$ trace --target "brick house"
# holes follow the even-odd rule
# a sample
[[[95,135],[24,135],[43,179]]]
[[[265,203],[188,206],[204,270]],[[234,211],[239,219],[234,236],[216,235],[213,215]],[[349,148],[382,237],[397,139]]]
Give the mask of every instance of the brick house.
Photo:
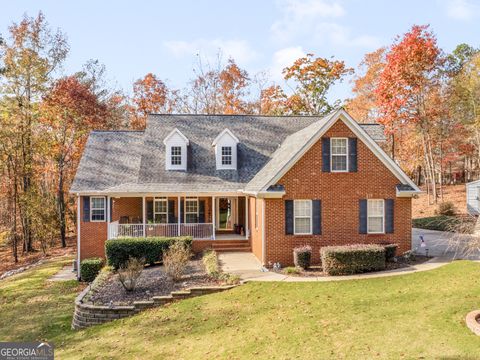
[[[283,266],[293,263],[292,249],[298,245],[311,244],[315,263],[319,261],[319,250],[322,246],[358,243],[397,243],[401,253],[411,249],[411,197],[421,191],[378,144],[385,140],[382,127],[377,124],[359,124],[341,109],[324,117],[306,116],[283,117],[236,115],[149,115],[145,131],[93,131],[90,135],[70,192],[77,196],[78,222],[78,261],[85,258],[104,255],[105,240],[126,236],[165,236],[192,235],[194,251],[212,248],[222,251],[251,251],[266,266],[279,261]]]

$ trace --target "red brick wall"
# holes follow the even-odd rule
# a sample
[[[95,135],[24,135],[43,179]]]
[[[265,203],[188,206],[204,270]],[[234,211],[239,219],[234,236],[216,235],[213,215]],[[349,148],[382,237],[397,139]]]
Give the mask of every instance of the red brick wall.
[[[83,222],[83,196],[80,199],[80,205],[81,209],[80,214],[80,254],[81,260],[92,257],[104,257],[105,255],[104,247],[107,236],[107,222]]]
[[[122,216],[128,216],[132,222],[134,218],[138,218],[142,223],[142,198],[136,197],[123,197],[121,198],[113,198],[112,217],[112,221],[119,221]]]
[[[318,263],[320,259],[319,254],[320,247],[330,245],[340,245],[356,243],[375,243],[387,241],[400,244],[399,252],[403,253],[411,248],[411,198],[396,198],[395,186],[400,182],[367,147],[360,139],[357,146],[358,166],[358,173],[322,173],[321,141],[319,141],[277,182],[285,186],[286,194],[283,199],[266,199],[265,211],[266,249],[266,264],[279,261],[283,265],[291,265],[293,261],[292,251],[295,246],[307,244],[311,245],[313,249],[313,261]],[[284,202],[288,199],[320,199],[322,203],[322,235],[285,235],[285,213]],[[367,234],[359,234],[359,200],[369,198],[394,199],[394,233],[377,235]],[[324,136],[329,137],[354,137],[354,135],[340,119],[329,130]]]

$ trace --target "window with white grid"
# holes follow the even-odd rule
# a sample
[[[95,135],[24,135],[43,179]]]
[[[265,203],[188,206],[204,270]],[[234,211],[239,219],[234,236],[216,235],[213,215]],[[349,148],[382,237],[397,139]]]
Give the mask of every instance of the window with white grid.
[[[369,199],[367,202],[367,229],[368,233],[384,233],[384,199]]]
[[[311,200],[294,200],[294,234],[312,234],[312,204]]]
[[[331,138],[331,172],[346,172],[348,169],[348,145],[347,138]]]
[[[164,223],[168,223],[168,202],[167,198],[155,198],[154,201],[154,223],[158,223],[160,224]]]
[[[172,146],[171,149],[171,165],[182,165],[182,147],[180,146]]]
[[[106,207],[105,197],[91,197],[90,200],[90,219],[92,222],[99,221],[97,222],[105,221],[105,205]]]
[[[187,198],[185,201],[185,223],[198,223],[198,209],[199,211],[198,203],[198,199],[194,198]]]
[[[221,158],[222,165],[232,165],[232,147],[230,146],[222,146],[221,151],[221,152],[222,160]]]

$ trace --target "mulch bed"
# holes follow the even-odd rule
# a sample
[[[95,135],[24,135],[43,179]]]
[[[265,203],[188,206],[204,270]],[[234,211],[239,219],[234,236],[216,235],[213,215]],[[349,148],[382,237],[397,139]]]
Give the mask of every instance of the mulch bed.
[[[406,268],[410,266],[414,266],[426,262],[432,258],[420,255],[416,255],[414,260],[407,260],[403,258],[398,258],[398,262],[386,262],[386,270],[393,270],[397,269]],[[306,270],[298,269],[298,273],[294,273],[288,274],[284,269],[280,271],[284,275],[300,277],[324,277],[329,276],[324,273],[321,266],[317,265],[313,266]]]
[[[158,265],[146,267],[138,280],[137,285],[135,290],[131,292],[126,291],[118,279],[118,275],[113,273],[109,276],[103,284],[96,288],[89,301],[97,305],[124,305],[131,304],[135,301],[149,300],[154,296],[163,296],[168,295],[173,291],[184,290],[193,287],[219,285],[220,282],[208,276],[205,271],[202,261],[198,259],[190,261],[185,274],[180,282],[174,282],[165,274],[163,266]]]

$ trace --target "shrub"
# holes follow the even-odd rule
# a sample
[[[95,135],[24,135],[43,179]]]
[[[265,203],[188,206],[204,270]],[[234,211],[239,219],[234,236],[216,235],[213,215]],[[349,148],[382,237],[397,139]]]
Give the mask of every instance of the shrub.
[[[296,267],[285,267],[284,270],[285,273],[288,274],[297,274],[299,273],[299,269]]]
[[[376,271],[385,269],[385,247],[378,245],[369,245],[357,244],[359,245],[337,246],[325,247],[321,248],[321,257],[323,269],[324,272],[329,275],[346,275],[372,271]]]
[[[82,281],[88,282],[92,282],[96,277],[102,268],[103,266],[103,259],[99,258],[89,258],[81,261],[80,268],[81,277]]]
[[[163,253],[174,243],[177,241],[183,242],[186,247],[190,248],[192,243],[192,237],[148,237],[144,238],[122,238],[107,240],[105,245],[108,264],[114,268],[115,270],[126,264],[130,257],[140,259],[144,259],[145,263],[151,265],[162,260]]]
[[[210,250],[204,252],[202,260],[208,275],[214,277],[218,277],[220,273],[220,272],[217,255],[215,251]]]
[[[191,256],[191,252],[189,247],[186,247],[184,243],[180,241],[177,241],[166,250],[163,256],[163,263],[165,268],[165,272],[175,281],[180,280],[185,271],[189,260]]]
[[[396,256],[396,252],[398,248],[398,244],[381,244],[385,249],[385,257],[387,262],[390,261],[392,261],[395,256]]]
[[[303,269],[307,269],[310,267],[312,250],[311,246],[305,245],[304,246],[296,247],[293,252],[294,254],[294,265]]]
[[[454,206],[453,202],[447,201],[448,202],[443,202],[439,204],[436,210],[436,214],[439,215],[450,216],[454,216],[456,212],[455,206]]]
[[[240,282],[240,278],[238,275],[227,273],[221,273],[219,277],[219,279],[226,283],[228,285],[235,285],[239,283]]]
[[[144,268],[144,261],[145,260],[131,257],[126,264],[122,264],[118,271],[118,278],[125,290],[129,292],[134,290],[136,287],[137,281],[141,274]]]

